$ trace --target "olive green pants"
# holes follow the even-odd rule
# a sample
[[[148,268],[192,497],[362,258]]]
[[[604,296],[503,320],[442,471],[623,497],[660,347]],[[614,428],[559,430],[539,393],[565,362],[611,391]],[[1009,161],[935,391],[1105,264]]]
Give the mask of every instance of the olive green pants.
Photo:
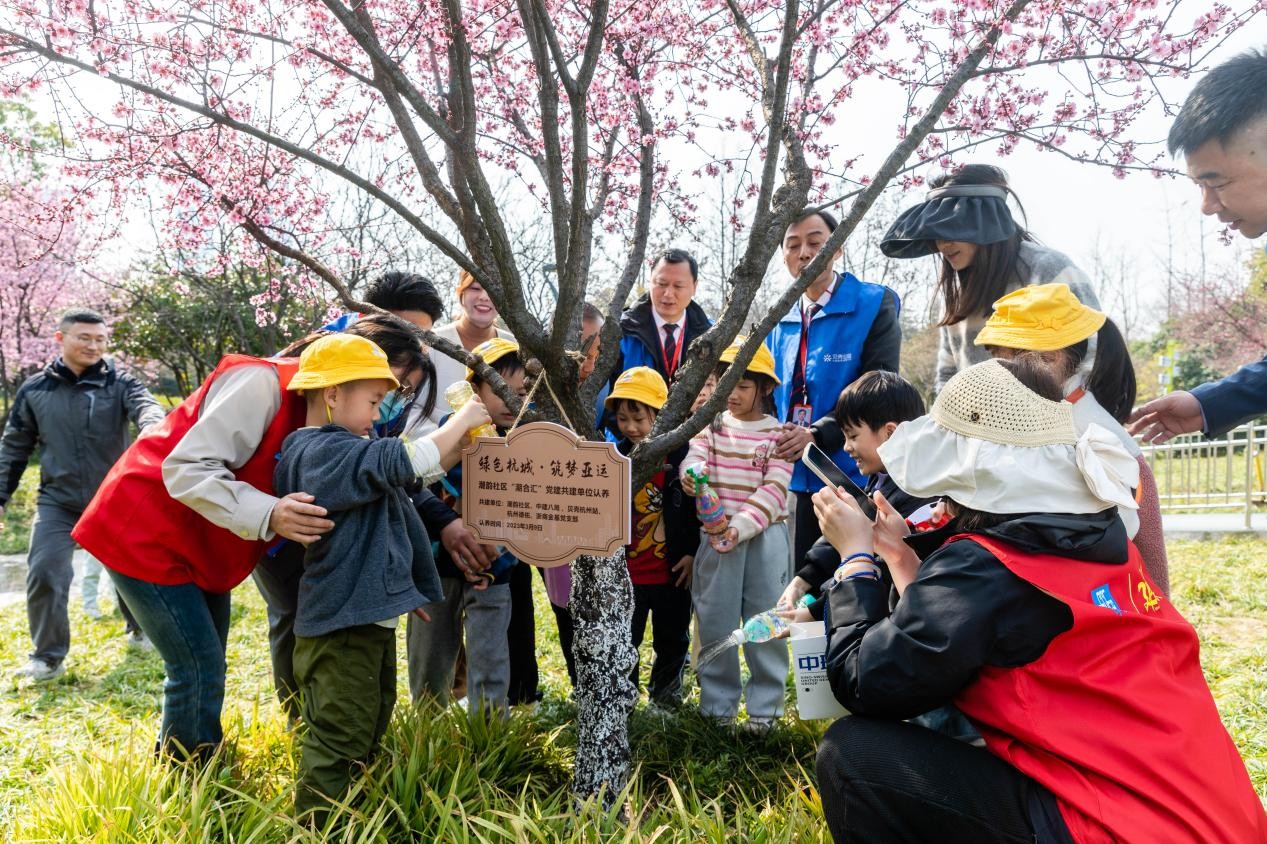
[[[368,764],[386,729],[395,703],[396,689],[395,630],[377,625],[362,625],[315,637],[295,637],[294,671],[303,700],[302,717],[305,726],[295,802],[297,816],[314,809],[323,810],[346,794],[355,769]],[[321,821],[322,810],[314,820]]]

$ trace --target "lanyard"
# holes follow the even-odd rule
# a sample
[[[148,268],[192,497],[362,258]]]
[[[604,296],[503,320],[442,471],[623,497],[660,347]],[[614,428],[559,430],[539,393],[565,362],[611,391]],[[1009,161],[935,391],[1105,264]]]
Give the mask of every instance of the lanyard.
[[[801,307],[801,316],[802,330],[799,342],[797,365],[797,370],[800,374],[800,392],[799,396],[801,403],[809,404],[808,382],[807,373],[808,332],[814,315],[819,310],[819,306],[816,302],[806,309],[802,300]]]

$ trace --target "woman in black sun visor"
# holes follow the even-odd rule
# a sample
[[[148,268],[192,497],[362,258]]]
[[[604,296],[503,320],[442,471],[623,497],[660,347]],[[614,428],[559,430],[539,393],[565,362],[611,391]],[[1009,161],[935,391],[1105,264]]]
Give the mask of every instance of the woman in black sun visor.
[[[900,214],[883,239],[880,247],[886,256],[905,259],[939,254],[941,258],[939,285],[944,302],[944,314],[940,324],[936,385],[937,392],[955,373],[989,356],[972,342],[992,312],[993,302],[1007,293],[1023,286],[1056,282],[1066,283],[1082,303],[1098,308],[1098,301],[1088,277],[1064,254],[1040,244],[1014,220],[1007,201],[1010,195],[1025,217],[1022,205],[1007,183],[1007,175],[1001,168],[983,164],[967,164],[958,171],[933,177],[926,200]]]

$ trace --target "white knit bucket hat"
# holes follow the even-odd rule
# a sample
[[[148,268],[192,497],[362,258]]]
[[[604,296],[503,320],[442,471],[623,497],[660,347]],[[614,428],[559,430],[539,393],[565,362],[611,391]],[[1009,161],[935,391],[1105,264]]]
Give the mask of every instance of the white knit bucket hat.
[[[1139,482],[1139,465],[1112,432],[1092,423],[1080,438],[1075,432],[1071,403],[1048,400],[1028,389],[1003,365],[992,359],[957,373],[945,386],[928,415],[901,424],[878,452],[887,472],[901,489],[916,497],[947,496],[965,507],[988,513],[1096,513],[1113,506],[1137,509],[1132,490]]]

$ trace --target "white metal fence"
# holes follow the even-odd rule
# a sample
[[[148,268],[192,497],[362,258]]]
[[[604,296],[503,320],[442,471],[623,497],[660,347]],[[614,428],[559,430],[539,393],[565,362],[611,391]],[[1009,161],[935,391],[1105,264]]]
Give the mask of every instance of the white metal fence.
[[[1251,517],[1255,507],[1267,504],[1267,486],[1264,482],[1264,452],[1267,447],[1267,425],[1251,423],[1234,429],[1218,439],[1207,440],[1198,434],[1181,436],[1161,445],[1140,444],[1156,478],[1162,512],[1209,511],[1241,511],[1247,527],[1251,526]]]

